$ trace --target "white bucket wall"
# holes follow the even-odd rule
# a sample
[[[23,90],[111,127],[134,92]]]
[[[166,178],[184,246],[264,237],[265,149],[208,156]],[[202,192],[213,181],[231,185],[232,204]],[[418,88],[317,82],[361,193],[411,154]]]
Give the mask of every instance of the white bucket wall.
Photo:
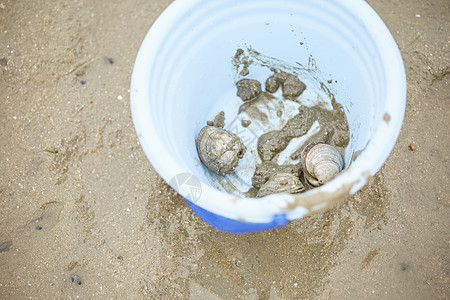
[[[406,94],[406,84],[403,64],[397,47],[388,30],[372,9],[363,1],[350,1],[249,0],[241,1],[219,0],[178,0],[171,5],[154,24],[145,39],[137,57],[132,79],[131,98],[133,118],[138,136],[144,151],[154,167],[167,182],[179,173],[191,173],[202,182],[202,194],[196,205],[219,215],[251,222],[269,222],[275,214],[286,213],[290,219],[300,217],[309,211],[302,208],[286,211],[286,205],[294,200],[292,195],[271,195],[261,199],[241,198],[219,191],[212,187],[198,158],[195,143],[196,136],[205,123],[221,110],[226,110],[239,104],[236,95],[236,73],[230,62],[237,48],[250,47],[265,55],[277,58],[289,64],[308,65],[312,56],[325,80],[330,79],[338,82],[332,86],[332,91],[345,110],[350,126],[351,140],[347,150],[345,160],[348,165],[354,152],[363,150],[351,167],[328,184],[304,194],[308,195],[325,191],[332,192],[347,184],[352,184],[351,193],[357,192],[365,183],[368,176],[375,174],[386,160],[396,141],[403,118]],[[271,73],[267,72],[251,73],[249,77],[263,82]],[[189,199],[189,191],[181,186],[177,192]]]

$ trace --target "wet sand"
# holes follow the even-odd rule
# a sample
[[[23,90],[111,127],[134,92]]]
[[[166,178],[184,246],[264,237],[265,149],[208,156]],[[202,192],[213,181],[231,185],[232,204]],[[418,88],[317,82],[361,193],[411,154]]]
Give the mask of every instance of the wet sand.
[[[448,86],[449,61],[450,3],[444,0],[428,3],[420,0],[368,1],[389,27],[402,52],[408,79],[408,100],[403,128],[394,150],[384,166],[365,188],[331,211],[292,222],[284,228],[247,235],[234,235],[215,230],[199,219],[153,169],[139,146],[133,127],[129,106],[129,83],[134,60],[141,42],[152,23],[171,1],[28,1],[0,0],[0,289],[0,299],[125,299],[393,299],[450,299],[450,204],[448,152],[449,91]]]

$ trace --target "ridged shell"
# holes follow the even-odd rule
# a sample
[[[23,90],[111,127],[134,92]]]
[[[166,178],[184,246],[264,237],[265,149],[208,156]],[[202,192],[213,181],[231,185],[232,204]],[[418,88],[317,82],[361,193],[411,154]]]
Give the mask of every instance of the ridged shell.
[[[334,146],[323,143],[312,143],[305,147],[305,148],[302,152],[301,161],[303,165],[305,177],[310,184],[314,186],[322,185],[331,180],[340,172],[342,171],[344,163],[341,155]]]
[[[301,192],[305,190],[304,186],[300,181],[298,177],[290,173],[277,173],[272,176],[265,184],[263,184],[258,192],[257,197],[262,197],[269,194],[285,192],[293,194]]]
[[[239,159],[243,157],[246,151],[246,148],[239,136],[224,129],[211,126],[204,126],[201,130],[197,138],[196,143],[198,154],[201,161],[207,168],[217,174],[222,175],[233,173],[239,162]]]

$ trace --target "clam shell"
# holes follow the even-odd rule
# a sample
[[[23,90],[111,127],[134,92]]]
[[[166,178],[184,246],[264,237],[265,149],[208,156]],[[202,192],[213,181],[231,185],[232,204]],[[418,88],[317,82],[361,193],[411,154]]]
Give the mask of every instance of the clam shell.
[[[342,171],[344,163],[341,155],[334,146],[323,143],[312,143],[305,147],[305,148],[302,152],[301,161],[303,165],[304,173],[307,180],[311,185],[316,186],[322,185],[331,180],[340,172]]]
[[[304,186],[300,181],[298,177],[290,173],[276,173],[264,184],[263,184],[258,192],[257,197],[262,197],[269,194],[285,192],[293,194],[301,192],[305,190]]]
[[[210,170],[217,174],[222,175],[233,173],[239,162],[239,159],[243,157],[246,151],[246,148],[239,136],[224,129],[211,126],[206,126],[201,129],[196,141],[197,151],[202,163]]]
[[[260,164],[256,164],[256,168],[254,173],[252,177],[252,184],[254,188],[260,189],[274,174],[279,173],[289,173],[299,178],[301,173],[301,169],[299,165],[288,164],[286,165],[279,165],[273,162],[263,162]]]

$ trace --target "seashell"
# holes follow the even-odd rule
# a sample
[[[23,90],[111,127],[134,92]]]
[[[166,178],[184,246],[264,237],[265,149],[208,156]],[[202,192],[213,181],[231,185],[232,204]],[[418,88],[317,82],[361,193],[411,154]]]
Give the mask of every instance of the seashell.
[[[239,159],[243,157],[246,151],[246,148],[239,136],[233,133],[221,128],[210,126],[206,126],[201,129],[196,141],[197,151],[202,163],[210,170],[217,174],[222,175],[233,173],[239,162]]]
[[[300,181],[298,177],[290,173],[276,173],[264,184],[261,187],[257,194],[257,197],[261,197],[265,196],[269,194],[285,192],[293,194],[301,192],[305,190],[304,186]]]
[[[301,173],[300,166],[291,164],[283,165],[279,165],[273,162],[263,162],[260,164],[256,164],[256,168],[254,173],[252,177],[252,184],[256,189],[260,189],[274,174],[279,173],[289,173],[293,175],[299,179]]]
[[[323,143],[311,143],[304,148],[301,155],[301,161],[303,165],[304,173],[307,180],[311,185],[316,186],[322,185],[331,180],[340,172],[342,171],[344,163],[341,155],[334,146]]]

